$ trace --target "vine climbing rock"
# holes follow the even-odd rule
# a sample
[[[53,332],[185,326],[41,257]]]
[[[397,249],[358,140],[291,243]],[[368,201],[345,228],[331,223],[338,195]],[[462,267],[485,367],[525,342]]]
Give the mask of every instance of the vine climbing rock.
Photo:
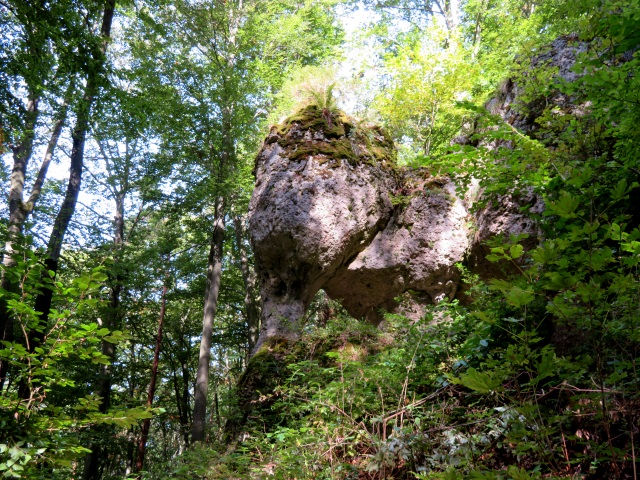
[[[256,186],[250,203],[249,227],[263,304],[261,333],[254,354],[267,340],[280,339],[295,340],[300,333],[307,307],[318,290],[323,289],[331,298],[338,299],[352,316],[378,323],[381,319],[380,310],[391,311],[404,308],[403,313],[420,315],[420,304],[455,298],[461,274],[455,264],[464,261],[475,240],[499,234],[503,228],[516,228],[519,210],[504,208],[482,213],[486,232],[475,231],[475,219],[469,212],[469,201],[456,193],[455,185],[446,177],[434,177],[425,169],[401,169],[396,165],[394,143],[380,127],[360,123],[338,111],[330,112],[330,120],[317,106],[309,106],[272,128],[255,162]],[[404,292],[409,305],[398,304],[395,299]]]

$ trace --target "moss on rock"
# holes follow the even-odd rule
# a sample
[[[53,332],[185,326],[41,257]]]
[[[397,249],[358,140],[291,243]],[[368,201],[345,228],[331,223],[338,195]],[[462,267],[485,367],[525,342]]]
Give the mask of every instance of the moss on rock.
[[[370,125],[360,122],[340,111],[322,109],[316,105],[308,105],[286,119],[281,123],[272,127],[270,138],[282,147],[287,158],[292,161],[299,161],[311,157],[317,157],[321,164],[327,164],[331,167],[338,167],[345,161],[352,165],[363,164],[395,168],[396,164],[396,150],[392,139],[381,127]]]
[[[287,377],[287,366],[302,360],[306,352],[304,346],[298,342],[293,342],[283,337],[271,337],[265,341],[259,349],[251,358],[236,387],[236,402],[235,415],[229,418],[225,426],[225,435],[227,440],[231,440],[239,435],[243,430],[255,427],[259,421],[259,430],[269,430],[281,421],[279,414],[273,407],[277,397],[276,389]]]

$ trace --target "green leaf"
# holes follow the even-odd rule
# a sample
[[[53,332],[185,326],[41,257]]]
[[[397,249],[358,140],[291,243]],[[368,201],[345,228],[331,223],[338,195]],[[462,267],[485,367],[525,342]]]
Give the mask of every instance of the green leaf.
[[[462,374],[457,382],[470,389],[484,394],[501,390],[502,380],[494,374],[487,372],[480,372],[471,366],[464,374]]]
[[[628,192],[627,187],[627,179],[623,179],[618,182],[616,186],[613,190],[612,192],[612,196],[613,200],[620,200],[624,198]]]
[[[543,379],[554,374],[556,369],[556,358],[555,353],[550,351],[546,351],[541,357],[536,367],[538,374],[531,382],[533,384],[537,384]]]
[[[505,292],[511,288],[511,283],[504,280],[498,279],[491,279],[489,283],[489,288],[490,290],[499,291]]]
[[[576,216],[574,213],[578,207],[580,203],[580,199],[566,192],[564,192],[558,201],[548,203],[548,214],[554,214],[564,218],[575,218]]]
[[[524,249],[522,245],[518,244],[512,244],[509,249],[511,258],[517,258],[521,257],[524,251]]]
[[[513,286],[509,291],[505,293],[505,297],[508,303],[513,306],[517,307],[521,307],[526,305],[530,303],[535,297],[533,290],[530,286],[525,289],[517,286]]]
[[[542,265],[544,265],[551,262],[557,258],[558,254],[555,242],[552,240],[548,240],[534,250],[531,254],[531,258],[536,262]]]
[[[95,333],[98,337],[102,337],[110,333],[109,329],[105,328],[99,328]]]

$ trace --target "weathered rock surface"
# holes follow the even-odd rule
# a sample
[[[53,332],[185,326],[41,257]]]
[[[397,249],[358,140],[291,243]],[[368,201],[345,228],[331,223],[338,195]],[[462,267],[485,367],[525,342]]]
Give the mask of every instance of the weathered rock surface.
[[[295,338],[300,328],[300,322],[312,297],[341,269],[346,268],[386,225],[394,212],[389,192],[397,188],[397,180],[390,166],[394,154],[392,142],[378,129],[368,129],[365,137],[358,133],[355,125],[347,118],[324,119],[319,108],[309,107],[277,129],[273,129],[256,161],[256,186],[251,200],[249,226],[259,275],[263,308],[260,344],[267,338],[276,337]]]
[[[404,171],[394,166],[394,145],[381,129],[357,123],[344,115],[308,107],[272,130],[256,160],[256,185],[250,204],[249,228],[259,277],[263,305],[261,334],[256,350],[269,338],[297,339],[309,302],[321,287],[331,298],[338,299],[352,316],[377,323],[381,320],[380,309],[391,311],[397,307],[394,298],[409,290],[419,302],[437,302],[445,298],[452,299],[457,292],[460,276],[456,263],[463,262],[474,245],[501,233],[531,231],[532,226],[517,209],[517,202],[506,201],[496,209],[484,209],[477,218],[471,214],[467,202],[457,196],[454,184],[447,178],[429,176],[427,169]]]
[[[530,214],[539,215],[544,211],[544,201],[538,196],[529,190],[513,194],[500,196],[492,203],[477,212],[474,219],[475,225],[475,231],[466,260],[467,267],[472,271],[480,274],[485,278],[493,278],[501,276],[503,265],[490,262],[485,258],[491,252],[487,241],[504,234],[511,235],[527,234],[529,237],[520,242],[526,250],[535,247],[539,234],[538,228],[531,215],[524,214],[522,210],[526,208]]]
[[[256,161],[256,187],[251,200],[249,225],[259,277],[263,304],[261,333],[257,348],[267,339],[280,337],[296,339],[308,304],[318,290],[323,287],[330,297],[340,300],[350,314],[377,323],[380,319],[379,309],[393,310],[395,297],[408,290],[423,292],[434,302],[455,296],[460,274],[455,264],[463,261],[473,242],[481,242],[490,236],[514,229],[521,216],[509,205],[497,211],[483,211],[478,231],[472,232],[473,219],[464,201],[456,195],[455,186],[447,178],[431,178],[426,171],[400,173],[393,165],[393,145],[380,129],[356,124],[351,119],[310,107],[273,129]],[[525,230],[531,226],[520,224]]]
[[[586,106],[556,89],[550,89],[545,93],[536,91],[532,86],[528,87],[531,92],[525,92],[525,88],[512,79],[507,79],[500,87],[497,95],[487,103],[486,107],[489,112],[500,117],[515,128],[528,135],[533,136],[540,126],[535,120],[549,106],[555,107],[564,113],[579,114]],[[533,76],[542,72],[553,72],[553,81],[573,82],[582,74],[573,70],[578,56],[588,50],[589,43],[580,41],[572,36],[562,36],[543,48],[541,52],[533,57],[531,61],[529,72],[523,71],[523,75]],[[546,80],[542,79],[538,82],[544,85]],[[545,66],[553,70],[545,70]],[[531,84],[536,85],[534,80]]]
[[[462,261],[469,246],[468,212],[462,200],[456,196],[453,184],[445,179],[431,179],[422,182],[422,188],[408,200],[408,205],[396,207],[390,221],[354,259],[350,264],[341,269],[323,286],[330,297],[339,299],[352,316],[364,318],[377,323],[380,319],[379,314],[380,306],[392,311],[394,298],[409,289],[425,292],[435,303],[445,297],[452,299],[456,292],[459,276],[455,263]]]

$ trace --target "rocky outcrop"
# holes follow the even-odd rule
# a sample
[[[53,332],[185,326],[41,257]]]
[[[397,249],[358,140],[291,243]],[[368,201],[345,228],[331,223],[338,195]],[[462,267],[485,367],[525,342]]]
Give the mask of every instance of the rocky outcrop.
[[[482,209],[472,211],[470,204],[474,196],[468,192],[464,198],[459,197],[454,184],[448,178],[432,177],[427,170],[404,170],[396,167],[393,143],[379,127],[360,123],[341,113],[310,106],[272,128],[256,161],[256,186],[250,205],[250,230],[262,295],[262,329],[257,348],[268,338],[297,338],[308,304],[318,290],[323,289],[331,298],[338,299],[352,316],[378,323],[381,318],[380,310],[392,311],[399,307],[394,300],[401,294],[411,291],[408,314],[420,316],[420,304],[454,298],[458,291],[460,274],[456,264],[463,262],[473,271],[487,277],[501,275],[501,267],[484,259],[490,251],[486,241],[502,234],[532,234],[523,246],[534,246],[538,232],[534,221],[522,209],[538,215],[544,208],[542,200],[527,189],[495,197]],[[505,81],[485,108],[516,130],[534,138],[550,134],[536,120],[546,108],[556,115],[577,115],[588,106],[576,101],[552,86],[553,81],[573,81],[581,74],[572,70],[577,58],[589,45],[567,35],[558,39],[532,57],[529,70],[523,65],[519,79]],[[481,145],[491,150],[512,145],[490,137]],[[478,136],[469,134],[458,138],[454,143],[465,144]],[[534,86],[545,83],[551,87],[540,90]]]
[[[481,209],[474,215],[475,231],[466,260],[466,265],[471,271],[479,274],[484,278],[497,278],[504,274],[505,264],[491,262],[485,258],[492,252],[488,241],[503,234],[512,235],[529,235],[518,242],[527,250],[534,248],[538,241],[539,231],[534,219],[535,215],[541,215],[544,210],[544,201],[530,190],[499,196],[485,207]],[[515,268],[512,264],[506,267]],[[529,211],[527,215],[523,210]]]
[[[519,131],[533,137],[541,126],[536,120],[546,109],[555,109],[556,113],[570,114],[580,116],[584,110],[586,106],[553,86],[554,82],[573,82],[582,74],[573,70],[579,56],[588,50],[590,44],[579,40],[573,36],[562,36],[544,47],[538,54],[532,57],[528,68],[522,67],[520,71],[521,79],[510,78],[503,82],[500,86],[495,97],[490,100],[486,105],[487,110],[492,114],[496,115]]]
[[[412,193],[397,204],[390,221],[350,263],[335,273],[323,287],[330,297],[341,300],[342,304],[352,316],[377,323],[380,319],[380,307],[391,312],[395,306],[394,298],[409,289],[427,293],[427,298],[435,302],[445,297],[451,299],[455,295],[460,274],[454,263],[462,261],[469,246],[470,232],[467,222],[469,215],[464,202],[456,196],[454,185],[446,179],[429,177],[427,171],[407,173],[401,180],[405,186],[409,175],[414,180],[420,173],[425,177],[413,184]]]
[[[394,156],[393,143],[380,129],[363,128],[344,115],[325,114],[317,107],[308,107],[278,127],[274,127],[256,161],[256,184],[250,204],[249,228],[259,276],[263,308],[260,344],[267,338],[279,337],[296,338],[308,304],[317,291],[341,270],[345,269],[388,223],[394,210],[389,193],[397,190],[398,182],[392,166]]]
[[[391,311],[397,307],[394,298],[410,290],[420,302],[436,302],[456,296],[460,277],[456,263],[463,262],[474,245],[500,233],[530,231],[532,227],[511,201],[492,210],[484,210],[478,218],[470,213],[468,202],[458,196],[454,185],[448,178],[431,176],[427,169],[403,170],[396,167],[393,143],[379,127],[359,123],[343,114],[310,106],[271,130],[256,161],[256,185],[250,204],[249,226],[263,302],[261,334],[256,349],[267,339],[280,338],[295,339],[299,334],[308,304],[320,288],[332,298],[338,299],[352,316],[376,323],[381,320],[380,309]]]

